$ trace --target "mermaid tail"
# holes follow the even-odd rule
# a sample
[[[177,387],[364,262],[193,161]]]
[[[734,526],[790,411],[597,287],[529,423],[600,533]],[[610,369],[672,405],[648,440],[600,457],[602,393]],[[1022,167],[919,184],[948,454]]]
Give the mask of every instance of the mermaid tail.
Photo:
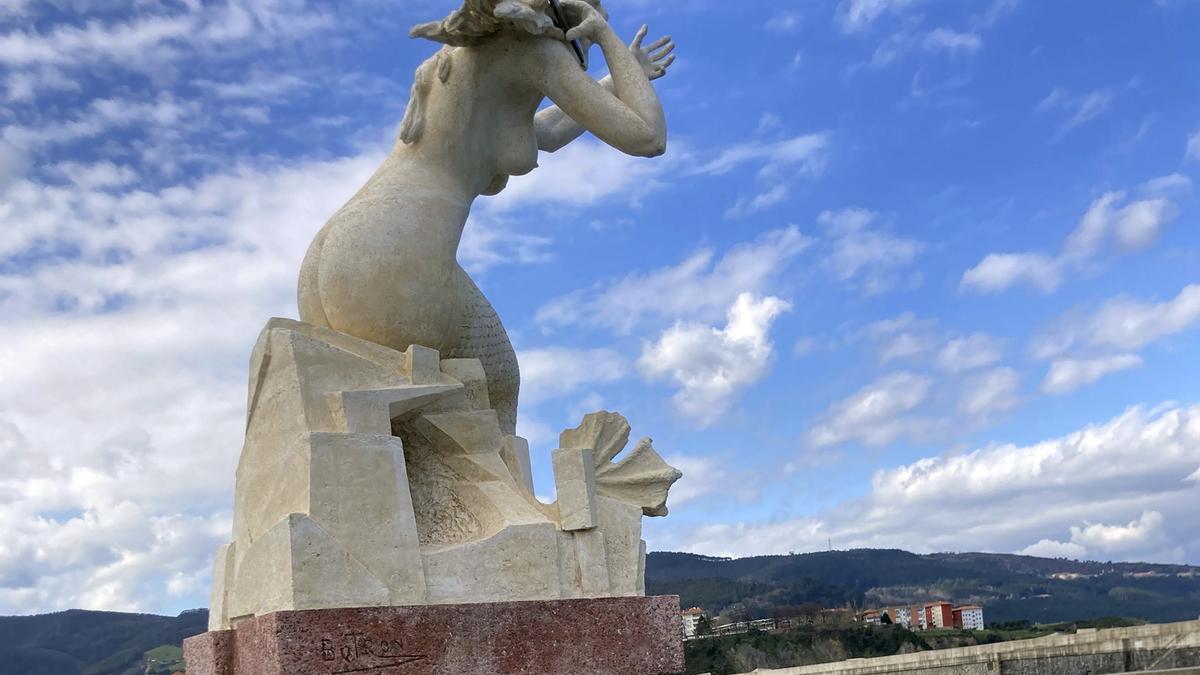
[[[515,431],[520,378],[517,357],[498,314],[471,278],[460,267],[461,324],[457,341],[442,358],[464,358],[479,359],[487,377],[489,398],[492,408],[497,411],[501,428],[505,434],[514,435]]]

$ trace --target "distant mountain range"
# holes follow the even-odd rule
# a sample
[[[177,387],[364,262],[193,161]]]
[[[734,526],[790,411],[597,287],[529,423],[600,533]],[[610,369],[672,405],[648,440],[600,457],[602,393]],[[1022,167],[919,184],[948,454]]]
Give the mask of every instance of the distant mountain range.
[[[1026,619],[1044,624],[1107,616],[1123,616],[1157,622],[1194,619],[1200,616],[1200,566],[1087,562],[1014,555],[975,553],[945,553],[918,555],[899,550],[862,549],[792,555],[726,559],[683,553],[651,553],[647,560],[647,593],[680,595],[683,606],[700,606],[714,614],[742,610],[753,618],[770,616],[778,607],[814,602],[827,606],[874,607],[942,599],[963,604],[983,604],[986,620],[994,622]]]
[[[1200,566],[1085,562],[983,553],[918,555],[898,550],[852,550],[793,555],[727,559],[680,553],[651,553],[647,560],[647,593],[680,595],[683,607],[700,606],[713,613],[741,613],[753,618],[767,617],[781,608],[815,602],[827,607],[869,607],[942,599],[985,606],[985,619],[991,623],[1024,619],[1046,624],[1105,616],[1121,616],[1159,622],[1194,619],[1200,616]],[[147,671],[146,652],[171,654],[184,638],[207,630],[207,610],[191,610],[176,617],[72,610],[47,615],[0,617],[0,672],[27,675],[141,675]]]

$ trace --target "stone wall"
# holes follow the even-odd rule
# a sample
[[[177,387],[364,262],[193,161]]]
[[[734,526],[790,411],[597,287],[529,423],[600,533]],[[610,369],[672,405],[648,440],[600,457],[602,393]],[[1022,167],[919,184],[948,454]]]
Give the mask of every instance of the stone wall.
[[[1200,621],[1101,630],[1085,629],[1073,634],[1059,634],[1036,639],[924,652],[871,659],[852,659],[839,662],[792,668],[754,671],[754,675],[1093,675],[1179,668],[1200,668]]]

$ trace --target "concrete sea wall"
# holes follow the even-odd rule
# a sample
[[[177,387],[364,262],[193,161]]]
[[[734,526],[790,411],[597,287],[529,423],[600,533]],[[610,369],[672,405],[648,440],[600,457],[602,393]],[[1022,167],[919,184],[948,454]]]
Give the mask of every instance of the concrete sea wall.
[[[1059,634],[1035,639],[933,651],[869,659],[854,659],[838,662],[783,669],[755,670],[752,675],[1090,675],[1187,668],[1191,670],[1200,668],[1200,621],[1184,622],[1099,630],[1085,629],[1073,634]]]

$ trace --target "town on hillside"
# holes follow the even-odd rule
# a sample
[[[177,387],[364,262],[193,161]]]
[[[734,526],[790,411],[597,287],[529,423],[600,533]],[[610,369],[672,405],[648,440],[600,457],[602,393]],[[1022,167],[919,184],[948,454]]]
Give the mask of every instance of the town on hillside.
[[[753,620],[714,622],[706,611],[698,606],[682,611],[682,629],[685,640],[744,633],[754,630],[767,632],[787,630],[800,625],[820,625],[840,627],[855,625],[899,625],[914,631],[941,629],[983,630],[985,626],[983,608],[977,605],[967,605],[956,607],[949,601],[933,601],[928,603],[865,610],[860,612],[850,609],[831,609],[812,604],[791,608],[780,608],[773,617]]]

